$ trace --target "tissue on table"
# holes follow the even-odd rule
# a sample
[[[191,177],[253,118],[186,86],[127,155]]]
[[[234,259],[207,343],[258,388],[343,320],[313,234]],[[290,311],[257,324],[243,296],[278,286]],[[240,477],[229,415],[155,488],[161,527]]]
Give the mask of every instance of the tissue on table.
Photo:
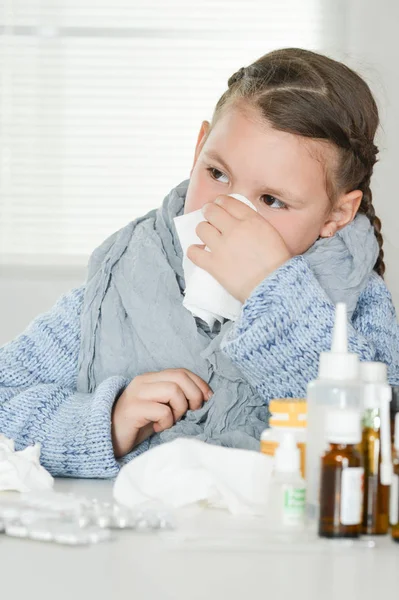
[[[40,465],[40,444],[36,444],[28,447],[21,451],[15,451],[14,445],[14,441],[0,434],[0,491],[14,491],[25,492],[49,489],[53,487],[54,483],[54,479],[46,469]]]
[[[203,244],[195,231],[198,224],[206,220],[201,210],[200,210],[173,218],[183,252],[183,267],[186,285],[185,296],[183,304],[193,315],[202,318],[211,328],[216,320],[223,323],[223,319],[236,320],[240,313],[242,304],[222,287],[209,273],[193,264],[187,257],[187,249],[191,244]],[[254,206],[246,197],[239,194],[229,194],[255,210]]]
[[[272,458],[258,452],[212,445],[195,439],[180,438],[170,442],[157,446],[134,459],[123,467],[118,475],[113,488],[113,494],[116,501],[130,508],[146,503],[157,502],[176,508],[204,501],[210,506],[228,509],[233,515],[264,515],[273,462]]]

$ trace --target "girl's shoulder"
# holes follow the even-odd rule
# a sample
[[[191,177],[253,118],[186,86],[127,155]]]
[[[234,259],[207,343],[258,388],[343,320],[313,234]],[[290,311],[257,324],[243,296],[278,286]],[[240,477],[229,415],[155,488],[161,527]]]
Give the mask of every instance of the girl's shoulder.
[[[374,271],[373,271],[363,292],[360,294],[356,310],[353,316],[354,318],[361,316],[364,312],[368,313],[372,312],[380,315],[385,314],[390,317],[396,317],[396,312],[391,293],[385,281]]]

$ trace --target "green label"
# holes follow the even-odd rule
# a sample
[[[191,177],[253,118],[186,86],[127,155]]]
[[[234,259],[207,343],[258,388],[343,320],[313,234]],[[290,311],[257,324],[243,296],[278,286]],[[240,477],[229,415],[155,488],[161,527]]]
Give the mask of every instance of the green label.
[[[289,488],[287,487],[284,492],[284,508],[302,508],[305,504],[305,489],[297,488]]]

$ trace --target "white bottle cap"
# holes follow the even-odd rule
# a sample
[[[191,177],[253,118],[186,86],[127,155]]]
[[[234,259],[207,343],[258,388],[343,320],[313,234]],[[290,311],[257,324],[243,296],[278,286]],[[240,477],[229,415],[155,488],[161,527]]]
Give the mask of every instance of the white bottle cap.
[[[362,438],[360,412],[349,409],[336,409],[327,411],[326,420],[326,433],[327,441],[331,443],[342,444],[358,444]]]
[[[381,362],[375,362],[367,361],[365,362],[360,362],[360,375],[362,380],[365,384],[364,395],[364,405],[365,409],[380,409],[382,402],[386,399],[387,393],[389,397],[388,400],[389,403],[391,395],[390,388],[387,381],[387,366]]]
[[[300,471],[300,454],[295,437],[289,432],[285,432],[278,447],[276,448],[275,455],[275,471],[281,473],[295,473]]]
[[[319,371],[319,379],[340,380],[357,380],[359,376],[359,360],[356,354],[348,352],[347,331],[347,312],[345,303],[338,303],[336,306],[335,319],[331,351],[329,352],[323,352],[320,354]]]
[[[380,383],[387,384],[387,365],[381,362],[376,362],[366,361],[360,363],[360,369],[361,379],[366,383]]]

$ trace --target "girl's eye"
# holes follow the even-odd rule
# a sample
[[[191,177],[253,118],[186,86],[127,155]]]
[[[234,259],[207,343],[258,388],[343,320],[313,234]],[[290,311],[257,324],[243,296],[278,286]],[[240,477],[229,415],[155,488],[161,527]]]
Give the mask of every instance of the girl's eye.
[[[211,176],[211,177],[217,181],[221,181],[223,183],[228,183],[228,179],[226,175],[219,170],[215,168],[209,167],[207,169]],[[227,181],[223,181],[219,178],[222,178],[223,176],[226,180]]]
[[[282,209],[287,208],[286,204],[285,204],[273,196],[268,194],[266,194],[261,197],[261,201],[267,205],[268,206],[275,209]]]

